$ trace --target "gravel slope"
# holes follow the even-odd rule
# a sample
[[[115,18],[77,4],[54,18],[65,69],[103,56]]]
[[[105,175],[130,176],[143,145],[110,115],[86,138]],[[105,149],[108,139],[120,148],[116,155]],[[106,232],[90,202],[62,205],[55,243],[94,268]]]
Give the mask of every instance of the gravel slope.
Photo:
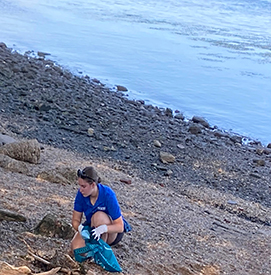
[[[133,232],[127,236],[122,244],[114,250],[126,274],[267,274],[271,273],[269,240],[270,236],[270,171],[271,149],[264,147],[258,142],[253,141],[246,145],[242,144],[243,137],[228,134],[214,127],[209,126],[208,122],[196,118],[189,120],[170,110],[146,105],[141,100],[135,101],[128,100],[120,91],[111,91],[97,80],[92,80],[87,77],[77,77],[41,57],[36,59],[11,52],[4,44],[0,44],[0,124],[2,133],[7,133],[17,138],[35,138],[44,146],[43,167],[66,165],[76,168],[90,162],[94,164],[104,177],[105,183],[115,189],[124,213],[130,220],[134,228]],[[8,229],[11,225],[16,236],[21,233],[26,239],[25,230],[31,231],[31,226],[40,220],[48,211],[52,211],[69,221],[71,213],[73,197],[77,185],[65,187],[49,182],[40,184],[36,178],[10,172],[1,168],[1,200],[0,207],[18,211],[27,216],[28,220],[26,225],[11,224],[7,222],[0,222],[2,258],[7,260],[26,253],[25,244],[18,244]],[[167,152],[174,157],[173,162],[163,163],[160,159],[161,152]],[[58,251],[60,243],[67,248],[68,242],[58,240],[51,245]],[[119,182],[120,177],[130,178],[133,184],[129,185]],[[18,250],[10,251],[9,237],[14,246],[20,246]],[[32,198],[27,198],[28,191],[37,189]],[[60,208],[55,207],[56,199],[64,201]],[[21,182],[25,187],[20,190]],[[17,205],[18,199],[22,204]],[[18,259],[13,263],[19,263]]]

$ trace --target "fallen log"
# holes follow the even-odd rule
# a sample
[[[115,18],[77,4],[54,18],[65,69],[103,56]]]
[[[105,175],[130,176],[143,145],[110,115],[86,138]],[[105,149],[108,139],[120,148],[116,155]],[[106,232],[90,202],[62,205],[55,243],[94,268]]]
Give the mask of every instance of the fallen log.
[[[17,213],[9,211],[4,209],[0,209],[0,220],[12,221],[25,222],[26,222],[26,218],[23,216]]]

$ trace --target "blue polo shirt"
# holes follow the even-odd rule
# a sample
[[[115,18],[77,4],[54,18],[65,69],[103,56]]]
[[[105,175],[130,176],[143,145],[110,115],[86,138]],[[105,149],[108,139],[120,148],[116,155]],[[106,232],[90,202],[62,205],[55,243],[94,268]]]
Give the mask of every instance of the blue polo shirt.
[[[84,197],[79,190],[78,190],[74,203],[74,210],[78,212],[83,212],[86,218],[86,221],[89,225],[91,222],[91,218],[94,213],[98,211],[102,211],[106,213],[108,215],[114,220],[118,219],[121,215],[121,211],[115,194],[113,190],[109,187],[101,184],[97,184],[99,191],[98,197],[94,205],[92,205],[90,201],[90,197]]]

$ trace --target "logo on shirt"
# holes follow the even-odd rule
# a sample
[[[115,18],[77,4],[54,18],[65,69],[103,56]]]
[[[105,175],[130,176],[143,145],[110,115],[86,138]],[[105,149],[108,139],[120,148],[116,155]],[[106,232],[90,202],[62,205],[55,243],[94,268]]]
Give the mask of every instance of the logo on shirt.
[[[104,211],[106,210],[106,207],[97,207],[97,210]]]

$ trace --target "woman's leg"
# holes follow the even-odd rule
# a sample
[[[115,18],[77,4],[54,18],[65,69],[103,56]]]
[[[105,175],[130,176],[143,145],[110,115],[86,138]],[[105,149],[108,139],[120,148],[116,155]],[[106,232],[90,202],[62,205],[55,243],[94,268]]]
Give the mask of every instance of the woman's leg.
[[[112,221],[110,217],[105,213],[101,211],[99,211],[94,214],[93,215],[91,219],[91,227],[95,227],[95,228],[99,226],[104,224],[108,225],[112,224]],[[106,243],[110,244],[114,242],[116,238],[118,233],[105,233],[101,235],[101,237]]]
[[[85,242],[83,238],[81,236],[79,232],[76,232],[71,242],[71,250],[73,251],[74,249],[81,248],[85,246]]]

